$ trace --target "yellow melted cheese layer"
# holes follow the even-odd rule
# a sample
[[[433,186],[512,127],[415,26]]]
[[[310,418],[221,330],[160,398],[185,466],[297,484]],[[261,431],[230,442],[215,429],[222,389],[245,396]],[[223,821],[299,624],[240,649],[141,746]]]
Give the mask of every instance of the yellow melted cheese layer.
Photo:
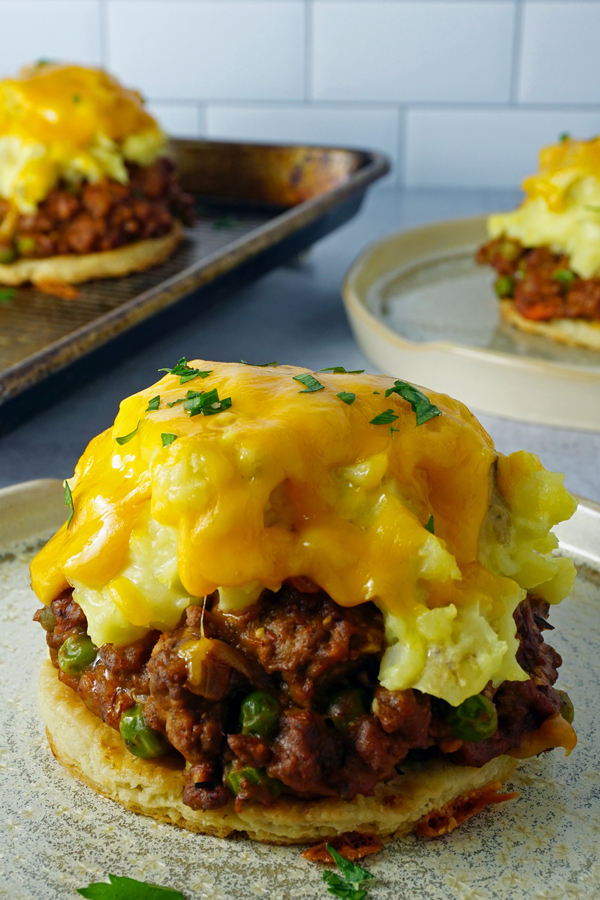
[[[505,234],[518,240],[526,247],[550,246],[555,252],[569,255],[571,268],[584,279],[600,274],[600,138],[580,142],[570,138],[540,150],[540,171],[523,182],[526,197],[521,206],[512,212],[492,215],[488,221],[488,233],[493,238]]]
[[[125,88],[105,72],[71,65],[45,64],[24,70],[17,78],[0,81],[0,196],[13,202],[21,213],[33,212],[61,178],[71,182],[86,180],[93,182],[105,176],[126,184],[128,178],[126,161],[148,166],[164,151],[165,137],[154,119],[144,108],[141,95]]]
[[[196,361],[189,365],[212,372],[182,385],[174,374],[124,401],[113,427],[90,442],[70,481],[75,515],[32,561],[32,584],[39,598],[47,604],[70,585],[87,618],[94,643],[129,643],[151,627],[170,631],[186,606],[219,588],[223,605],[236,610],[255,601],[262,587],[277,590],[285,579],[303,574],[317,583],[342,607],[373,601],[384,614],[387,644],[379,680],[390,689],[416,687],[455,705],[483,688],[489,680],[526,679],[515,658],[517,648],[513,611],[529,587],[555,601],[567,593],[575,573],[571,561],[551,557],[550,526],[573,513],[574,504],[558,476],[545,472],[536,457],[524,453],[498,458],[489,437],[466,407],[444,395],[427,392],[442,414],[418,426],[409,404],[397,395],[383,396],[394,380],[383,376],[319,373],[324,390],[307,394],[293,376],[308,371],[284,366],[269,368]],[[210,416],[191,416],[181,403],[168,407],[188,392],[215,388],[222,399],[231,396],[231,408]],[[371,424],[373,418],[390,407],[398,417],[392,426]],[[336,396],[342,390],[357,394],[350,406]],[[160,394],[160,409],[148,412],[148,401]],[[176,440],[164,448],[161,434],[176,434]],[[115,438],[136,434],[122,447]],[[433,515],[435,536],[424,527]]]

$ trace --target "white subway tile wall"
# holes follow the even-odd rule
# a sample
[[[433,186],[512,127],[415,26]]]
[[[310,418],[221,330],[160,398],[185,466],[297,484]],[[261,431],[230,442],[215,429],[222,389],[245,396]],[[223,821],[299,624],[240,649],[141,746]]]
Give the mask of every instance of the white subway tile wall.
[[[381,150],[393,160],[392,181],[411,186],[515,187],[536,165],[537,150],[566,131],[585,138],[600,131],[600,0],[0,0],[0,75],[10,75],[24,63],[40,58],[67,59],[106,66],[125,82],[140,89],[167,131],[182,136],[359,146]]]

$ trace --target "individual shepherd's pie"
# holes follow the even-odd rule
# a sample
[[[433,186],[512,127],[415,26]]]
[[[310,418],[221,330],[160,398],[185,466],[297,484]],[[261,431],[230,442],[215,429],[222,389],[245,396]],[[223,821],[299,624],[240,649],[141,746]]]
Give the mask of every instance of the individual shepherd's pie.
[[[497,272],[495,289],[500,301],[502,316],[513,325],[525,331],[541,334],[560,342],[600,350],[600,137],[581,142],[565,134],[558,143],[544,148],[540,154],[539,172],[524,181],[525,200],[514,212],[493,214],[488,220],[489,242],[480,248],[477,257],[478,262],[491,265]]]
[[[57,63],[39,63],[21,71],[17,77],[0,81],[0,284],[17,285],[27,282],[75,283],[91,279],[120,276],[155,265],[169,256],[183,237],[182,223],[191,223],[193,199],[181,191],[172,162],[166,155],[166,137],[155,120],[145,109],[139,93],[125,88],[104,71]]]
[[[503,457],[464,404],[393,378],[334,368],[317,372],[291,366],[234,364],[181,360],[158,383],[123,401],[114,425],[91,442],[66,485],[69,519],[32,562],[32,585],[43,606],[35,616],[45,630],[51,656],[42,669],[39,698],[53,753],[74,775],[133,810],[214,835],[243,831],[256,839],[284,843],[317,841],[350,831],[392,836],[416,829],[421,834],[441,834],[489,802],[505,799],[498,791],[519,759],[576,743],[569,697],[554,687],[561,658],[544,640],[549,608],[569,593],[576,572],[570,559],[554,556],[553,526],[576,509],[560,475],[545,471],[536,457],[523,451]]]

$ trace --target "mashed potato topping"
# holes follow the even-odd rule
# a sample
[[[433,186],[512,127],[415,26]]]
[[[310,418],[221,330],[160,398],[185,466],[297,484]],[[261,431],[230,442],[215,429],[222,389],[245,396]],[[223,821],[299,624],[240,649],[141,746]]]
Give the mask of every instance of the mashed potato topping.
[[[308,576],[343,607],[373,601],[384,614],[387,644],[380,671],[380,683],[393,690],[413,687],[457,705],[482,689],[488,681],[528,680],[515,659],[517,647],[513,611],[529,589],[556,603],[569,592],[575,573],[572,561],[551,556],[556,543],[549,529],[576,509],[559,476],[546,472],[535,456],[523,452],[499,458],[488,435],[464,406],[444,395],[426,392],[441,414],[419,425],[409,403],[397,394],[383,395],[395,383],[392,378],[342,372],[315,374],[322,388],[309,391],[295,377],[307,374],[305,369],[197,362],[189,363],[196,375],[169,374],[152,387],[124,400],[114,426],[90,442],[70,482],[75,513],[33,561],[32,582],[39,599],[48,604],[70,585],[88,620],[89,635],[96,644],[126,644],[153,628],[171,631],[184,609],[219,588],[221,607],[230,614],[255,602],[264,587],[275,591],[287,577]],[[394,416],[381,424],[371,421],[387,410]],[[197,400],[216,389],[201,412]]]
[[[526,247],[550,246],[554,252],[570,255],[570,267],[584,279],[600,274],[600,136],[585,142],[566,137],[558,143],[542,149],[540,153],[540,171],[524,181],[523,186],[526,196],[522,205],[512,212],[492,215],[488,221],[488,231],[491,239],[505,234],[520,241]]]
[[[94,183],[104,176],[125,184],[128,180],[126,162],[150,165],[164,152],[165,137],[154,119],[143,107],[143,100],[137,92],[125,88],[103,71],[53,63],[39,65],[23,70],[17,78],[0,81],[0,197],[13,202],[20,213],[32,213],[60,179],[74,183],[84,179]]]

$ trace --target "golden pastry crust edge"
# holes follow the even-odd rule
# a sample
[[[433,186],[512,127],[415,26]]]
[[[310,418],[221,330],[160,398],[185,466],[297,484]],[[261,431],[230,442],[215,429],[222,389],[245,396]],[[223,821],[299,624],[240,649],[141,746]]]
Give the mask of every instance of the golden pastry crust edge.
[[[500,301],[500,309],[502,318],[507,322],[522,331],[543,336],[569,346],[577,346],[600,351],[600,322],[596,323],[585,319],[554,319],[547,321],[536,321],[528,319],[520,314],[516,309],[513,300],[506,299]]]
[[[22,259],[9,264],[0,264],[0,285],[18,286],[27,283],[53,282],[74,284],[96,279],[114,278],[145,270],[166,260],[184,237],[183,227],[178,220],[174,220],[173,227],[169,233],[158,238],[150,238],[111,250],[79,255],[62,255],[38,259]]]
[[[492,760],[480,769],[458,766],[442,760],[419,764],[402,764],[405,774],[377,787],[374,797],[357,796],[352,802],[338,799],[302,800],[282,797],[269,807],[256,804],[246,805],[239,813],[235,813],[233,800],[224,808],[212,811],[195,811],[184,805],[181,799],[184,780],[183,770],[170,761],[138,759],[127,750],[118,733],[89,711],[76,693],[59,681],[57,672],[49,660],[45,660],[40,671],[38,700],[49,743],[55,757],[73,776],[98,792],[120,803],[131,811],[198,832],[221,837],[241,832],[258,841],[275,844],[313,843],[350,831],[375,833],[385,840],[402,836],[414,830],[424,815],[430,815],[458,797],[473,791],[482,791],[491,783],[509,779],[518,762],[506,755]]]

